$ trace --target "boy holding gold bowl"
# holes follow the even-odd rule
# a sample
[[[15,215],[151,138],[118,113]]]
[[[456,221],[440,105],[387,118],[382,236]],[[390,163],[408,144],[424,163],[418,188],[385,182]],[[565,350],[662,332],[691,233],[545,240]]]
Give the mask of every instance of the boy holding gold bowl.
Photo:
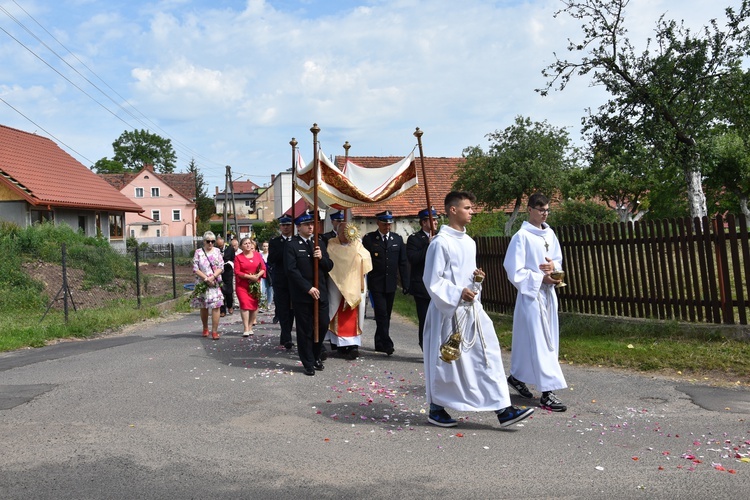
[[[549,211],[549,200],[542,193],[535,193],[528,200],[528,219],[511,239],[504,262],[504,266],[509,279],[518,291],[514,313],[510,377],[507,384],[525,398],[532,399],[533,395],[525,384],[533,384],[541,393],[540,406],[551,411],[562,412],[568,409],[553,392],[567,387],[559,362],[559,340],[558,299],[554,290],[555,286],[562,286],[562,276],[554,273],[562,270],[562,255],[559,242],[554,232],[546,222]]]

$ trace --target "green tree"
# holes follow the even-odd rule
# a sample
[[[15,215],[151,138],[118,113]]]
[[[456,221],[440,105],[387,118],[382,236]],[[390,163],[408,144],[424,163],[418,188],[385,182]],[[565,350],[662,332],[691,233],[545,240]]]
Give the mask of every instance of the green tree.
[[[136,130],[134,131],[125,131],[112,144],[114,152],[113,160],[122,164],[125,171],[134,172],[140,171],[146,164],[152,164],[158,173],[173,173],[176,166],[176,155],[170,140],[144,130]]]
[[[588,166],[570,173],[568,195],[577,199],[597,199],[602,201],[617,214],[620,220],[624,222],[639,220],[648,213],[649,195],[655,183],[651,173],[659,168],[658,157],[653,154],[653,148],[645,145],[637,139],[636,133],[605,137],[595,133],[589,137]]]
[[[256,223],[252,225],[254,236],[259,246],[263,241],[268,241],[279,234],[279,225],[278,220],[274,220],[276,219],[266,222]]]
[[[508,217],[503,212],[499,212],[482,212],[473,215],[471,222],[466,229],[468,235],[474,238],[485,236],[504,236],[503,228]]]
[[[738,68],[726,78],[722,79],[712,100],[718,108],[723,120],[714,128],[713,135],[708,143],[706,155],[709,161],[706,183],[710,192],[715,193],[720,210],[728,209],[736,213],[737,207],[750,223],[750,209],[747,204],[750,193],[750,70],[742,70]]]
[[[748,222],[750,222],[750,210],[748,206],[748,200],[750,196],[750,137],[740,135],[736,129],[716,136],[711,140],[711,147],[709,155],[711,164],[706,182],[714,189],[725,195],[729,194]]]
[[[104,157],[96,162],[91,168],[94,171],[99,174],[116,173],[122,173],[126,171],[122,163],[118,161],[107,159],[109,158]]]
[[[611,209],[603,205],[590,200],[583,201],[573,200],[565,200],[550,213],[548,220],[549,224],[554,227],[566,225],[587,225],[601,223],[610,223],[618,221],[618,215]]]
[[[210,228],[208,222],[215,211],[215,205],[213,199],[208,196],[207,188],[207,184],[194,159],[192,157],[187,168],[188,173],[194,174],[196,199],[195,198],[197,218],[197,234],[202,234]]]
[[[514,208],[505,225],[505,234],[509,235],[522,204],[522,200],[537,191],[548,193],[556,192],[564,181],[567,172],[574,163],[569,142],[568,134],[564,129],[551,126],[546,121],[532,123],[531,119],[517,116],[514,124],[501,131],[496,131],[487,135],[490,142],[489,150],[485,153],[480,146],[467,147],[463,153],[466,163],[460,171],[453,188],[472,191],[480,204],[488,210],[498,209],[513,202]]]
[[[582,22],[583,40],[569,42],[567,49],[573,54],[581,54],[578,60],[559,59],[543,70],[543,75],[549,79],[546,88],[537,90],[544,96],[553,88],[563,90],[573,76],[592,74],[592,82],[607,89],[612,98],[597,111],[610,124],[616,119],[633,125],[656,147],[662,156],[663,165],[680,164],[684,176],[691,216],[707,215],[706,201],[701,182],[702,177],[698,144],[710,128],[716,108],[706,99],[719,79],[738,66],[750,50],[747,21],[750,11],[747,0],[742,0],[738,14],[731,8],[726,9],[727,25],[723,32],[715,19],[696,34],[679,23],[661,17],[656,24],[654,39],[648,41],[645,49],[640,55],[627,37],[624,12],[630,0],[563,0],[564,8],[556,14],[564,13]]]

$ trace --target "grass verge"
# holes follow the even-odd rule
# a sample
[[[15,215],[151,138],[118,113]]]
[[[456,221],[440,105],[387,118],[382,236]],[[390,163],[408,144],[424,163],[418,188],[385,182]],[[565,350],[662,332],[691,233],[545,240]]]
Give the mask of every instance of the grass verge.
[[[43,311],[27,310],[17,313],[11,312],[4,314],[0,335],[0,352],[29,347],[41,347],[54,340],[68,338],[84,338],[93,337],[124,326],[159,317],[162,313],[156,305],[162,300],[155,298],[143,299],[141,309],[136,308],[136,300],[122,300],[102,308],[90,309],[69,310],[67,324],[62,310],[50,310],[46,317],[42,320]],[[180,300],[175,308],[178,312],[186,306],[181,304],[186,300]]]
[[[725,338],[718,327],[708,327],[674,322],[640,321],[631,321],[600,317],[565,314],[560,317],[561,332],[560,339],[561,363],[622,368],[663,375],[698,377],[738,385],[750,385],[750,342]],[[512,316],[490,313],[501,345],[504,350],[510,351],[512,340]],[[413,297],[397,294],[394,303],[394,311],[415,323],[417,322]]]

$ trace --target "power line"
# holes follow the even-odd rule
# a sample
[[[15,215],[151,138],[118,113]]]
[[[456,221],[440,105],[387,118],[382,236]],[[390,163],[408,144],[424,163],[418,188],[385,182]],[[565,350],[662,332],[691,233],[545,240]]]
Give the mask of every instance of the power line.
[[[194,151],[188,146],[183,143],[172,136],[165,130],[151,120],[137,108],[121,95],[59,40],[27,11],[15,0],[12,1],[46,33],[59,45],[88,71],[93,75],[125,103],[154,127],[162,132],[170,138],[177,144],[181,145],[191,156],[203,158],[206,161],[219,165],[223,165],[204,156]],[[78,74],[105,95],[108,95],[91,82],[79,72],[63,58],[57,54],[36,36],[32,34],[39,41]],[[107,96],[115,104],[147,128],[150,128],[146,124],[127,110],[120,104]],[[13,19],[31,34],[31,32],[17,20],[10,15],[5,9],[2,9],[7,15]]]
[[[130,128],[132,128],[132,126],[97,100],[83,89],[51,65],[22,42],[15,37],[4,28],[0,27],[0,29],[35,57],[63,78],[80,91],[105,110],[121,121]]]
[[[34,18],[14,0],[15,4],[24,11],[27,15],[91,73],[102,82],[139,114],[150,123],[163,132],[183,148],[183,153],[193,158],[199,157],[208,162],[220,165],[220,163],[212,160],[194,151],[173,137],[152,121],[120,95],[100,77],[87,66]],[[86,77],[69,63],[59,54],[50,47],[3,7],[0,6],[1,10],[28,33],[82,78],[118,107],[143,126],[148,129],[148,125],[116,101],[108,94]],[[25,44],[1,26],[0,29],[35,57],[63,78],[74,87],[127,126],[127,128],[135,130],[136,128],[111,110],[55,68]],[[85,156],[79,155],[89,161]],[[22,114],[25,118],[29,118]]]
[[[92,165],[95,164],[91,160],[71,147],[55,136],[22,112],[13,106],[0,96],[0,100],[17,113],[42,130],[56,141],[86,160]]]

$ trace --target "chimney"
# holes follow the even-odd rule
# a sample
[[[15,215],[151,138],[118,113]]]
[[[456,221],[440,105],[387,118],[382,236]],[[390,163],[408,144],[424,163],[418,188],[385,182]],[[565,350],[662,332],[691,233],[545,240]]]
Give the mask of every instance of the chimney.
[[[149,163],[145,164],[144,165],[143,169],[146,170],[151,171],[149,172],[155,173],[154,167],[153,164],[147,164]]]
[[[219,187],[217,186],[215,186],[215,194],[218,195],[219,193]]]
[[[273,174],[271,176],[271,184],[272,186],[275,180],[276,176],[277,175]]]

